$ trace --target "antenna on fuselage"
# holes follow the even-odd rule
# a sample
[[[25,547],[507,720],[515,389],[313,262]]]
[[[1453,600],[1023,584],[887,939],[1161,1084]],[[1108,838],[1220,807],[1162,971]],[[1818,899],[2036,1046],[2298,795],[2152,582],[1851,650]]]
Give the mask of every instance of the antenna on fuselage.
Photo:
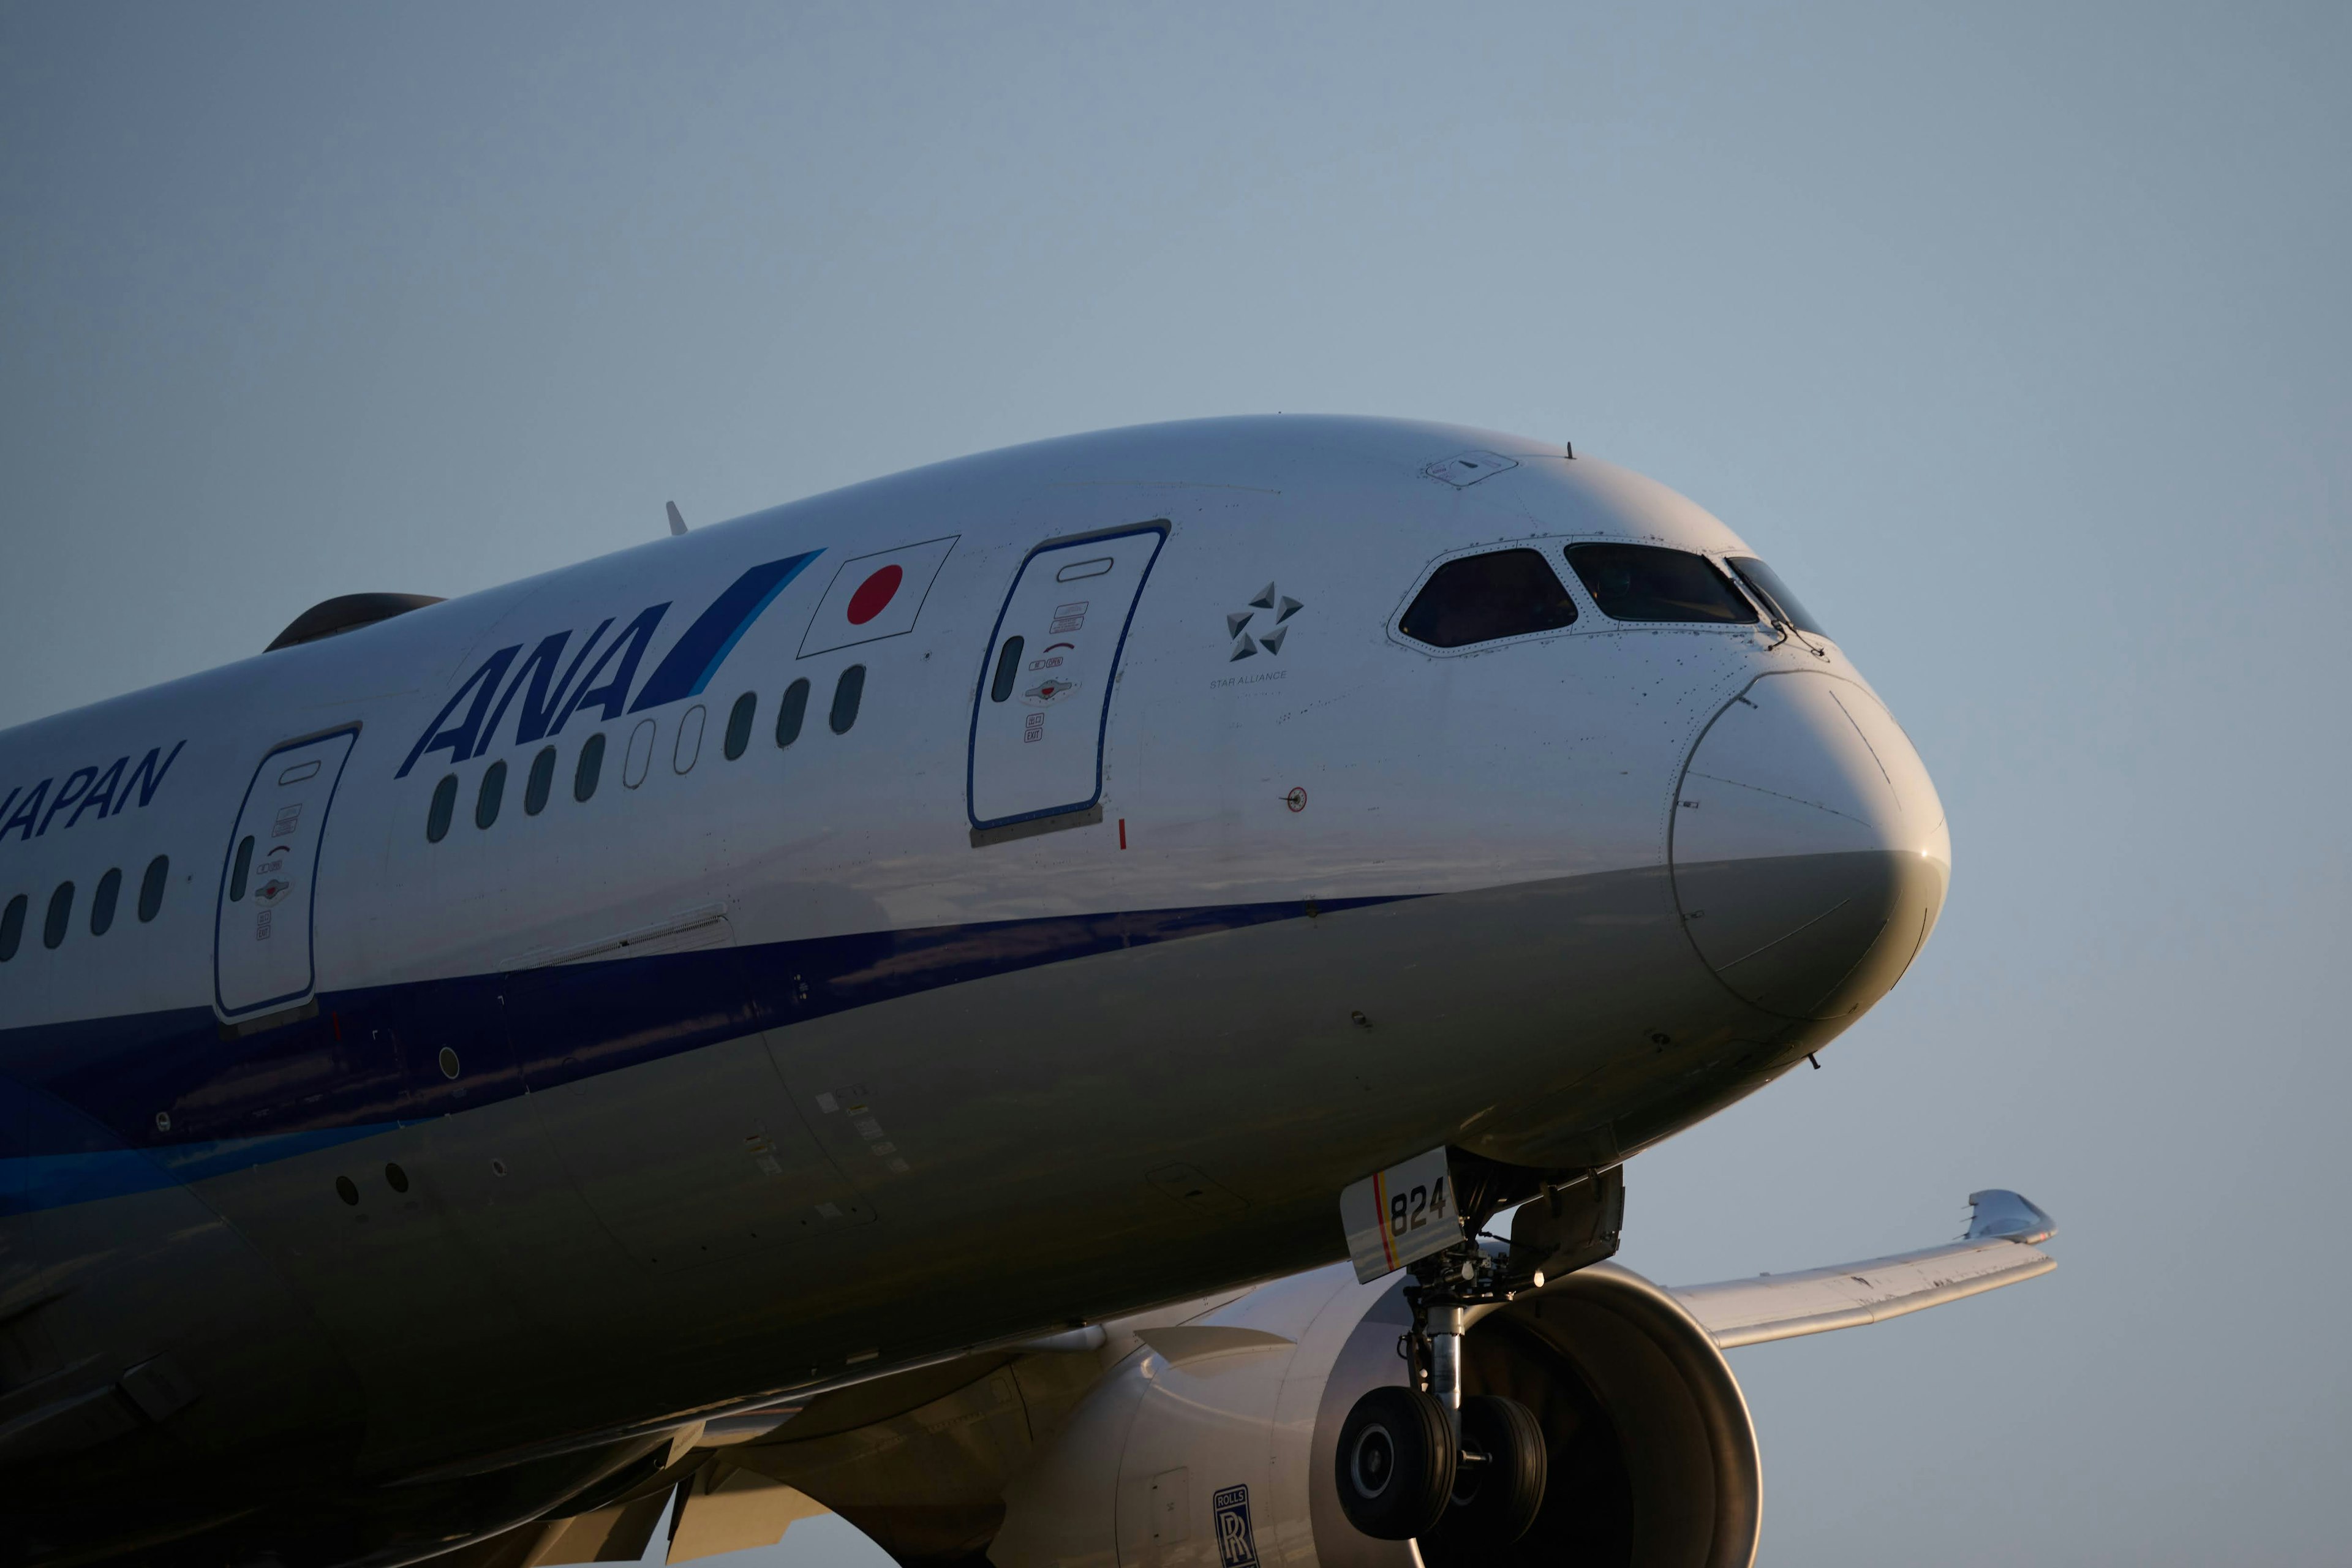
[[[668,526],[671,536],[682,536],[688,532],[688,528],[675,501],[670,500],[666,503]]]

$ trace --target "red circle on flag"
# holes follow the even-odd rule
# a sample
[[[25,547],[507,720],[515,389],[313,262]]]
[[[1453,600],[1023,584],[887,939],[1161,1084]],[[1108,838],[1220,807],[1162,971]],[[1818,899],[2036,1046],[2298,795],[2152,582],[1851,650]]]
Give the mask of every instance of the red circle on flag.
[[[883,611],[894,597],[903,580],[904,573],[899,565],[893,563],[885,566],[873,573],[853,594],[847,608],[847,619],[853,626],[862,626],[871,621]]]

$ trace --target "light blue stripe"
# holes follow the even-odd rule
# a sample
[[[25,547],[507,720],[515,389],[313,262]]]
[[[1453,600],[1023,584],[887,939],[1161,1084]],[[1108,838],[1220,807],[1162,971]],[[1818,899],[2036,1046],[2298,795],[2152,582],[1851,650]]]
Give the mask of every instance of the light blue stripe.
[[[0,1158],[0,1215],[32,1213],[192,1183],[337,1146],[394,1130],[399,1124],[388,1122],[168,1146],[152,1151],[131,1149]]]
[[[791,567],[745,616],[735,630],[717,651],[688,690],[689,697],[700,695],[732,649],[778,595],[795,579],[823,551],[810,552]]]

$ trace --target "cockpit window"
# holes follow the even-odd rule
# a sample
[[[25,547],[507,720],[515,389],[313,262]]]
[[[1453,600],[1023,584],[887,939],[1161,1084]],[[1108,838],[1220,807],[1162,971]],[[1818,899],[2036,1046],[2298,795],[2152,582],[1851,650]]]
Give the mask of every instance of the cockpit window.
[[[1423,643],[1447,648],[1561,628],[1576,620],[1576,605],[1539,551],[1522,548],[1477,554],[1447,562],[1433,573],[1398,623],[1402,633]]]
[[[1794,629],[1817,637],[1828,637],[1828,634],[1788,589],[1780,578],[1762,561],[1750,557],[1729,558],[1729,565],[1767,607]]]
[[[1639,544],[1594,543],[1570,546],[1566,557],[1603,613],[1619,621],[1664,622],[1753,623],[1759,619],[1754,608],[1738,593],[1721,571],[1701,555],[1679,550]]]

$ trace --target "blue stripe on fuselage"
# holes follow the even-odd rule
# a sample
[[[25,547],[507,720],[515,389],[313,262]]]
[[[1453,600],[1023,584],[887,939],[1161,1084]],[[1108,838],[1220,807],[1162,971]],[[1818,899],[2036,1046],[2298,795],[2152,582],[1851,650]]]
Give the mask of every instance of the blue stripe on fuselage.
[[[226,1037],[208,1008],[191,1008],[0,1031],[0,1215],[150,1189],[278,1159],[777,1027],[964,982],[1123,949],[1306,917],[1300,900],[922,927],[320,993],[317,1016],[247,1037]],[[1398,897],[1321,900],[1318,913],[1396,902]],[[444,1071],[443,1051],[454,1053],[457,1077]]]
[[[753,567],[740,575],[684,633],[650,676],[629,710],[634,712],[700,693],[732,648],[765,608],[820,552],[812,552]]]
[[[125,1195],[196,1181],[365,1138],[394,1128],[395,1123],[383,1123],[262,1137],[173,1145],[153,1150],[127,1148],[69,1153],[37,1153],[0,1157],[0,1216]]]

